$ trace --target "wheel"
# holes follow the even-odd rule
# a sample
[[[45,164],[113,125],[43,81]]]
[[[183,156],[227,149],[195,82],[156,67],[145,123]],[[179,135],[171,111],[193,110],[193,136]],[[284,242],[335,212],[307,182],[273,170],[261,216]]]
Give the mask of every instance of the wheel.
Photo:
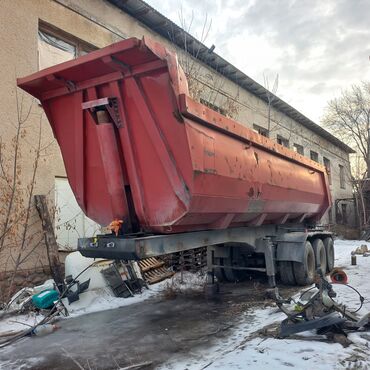
[[[234,282],[238,280],[237,275],[233,269],[231,268],[224,268],[223,271],[226,279],[227,280],[225,281]],[[222,261],[224,266],[231,266],[232,264],[232,259],[230,258],[223,258]]]
[[[293,272],[293,266],[291,261],[280,261],[279,264],[280,279],[283,284],[286,285],[296,285],[296,281]]]
[[[333,239],[330,237],[328,237],[323,240],[323,242],[325,247],[327,263],[327,272],[331,272],[334,268],[335,260],[335,256]]]
[[[219,267],[215,267],[214,270],[214,274],[217,279],[218,282],[222,282],[226,280],[224,274],[223,269]],[[215,257],[214,259],[214,263],[217,265],[222,265],[222,259],[220,258]]]
[[[293,270],[295,278],[297,285],[302,285],[302,286],[311,284],[313,282],[315,274],[315,256],[314,251],[310,242],[306,241],[304,248],[304,259],[302,263],[298,262],[292,262],[293,266]]]
[[[315,265],[316,270],[319,269],[321,270],[323,276],[325,276],[327,267],[327,261],[325,248],[324,244],[322,240],[318,238],[313,241],[312,246],[314,251],[316,264]]]

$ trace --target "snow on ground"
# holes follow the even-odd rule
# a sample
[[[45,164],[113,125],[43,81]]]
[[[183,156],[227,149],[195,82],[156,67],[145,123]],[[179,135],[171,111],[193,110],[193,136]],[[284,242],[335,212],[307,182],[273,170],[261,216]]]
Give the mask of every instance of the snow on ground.
[[[370,343],[370,333],[353,333],[348,336],[354,344],[345,349],[339,344],[308,340],[307,336],[313,333],[302,333],[302,340],[264,338],[256,337],[248,339],[249,335],[265,326],[283,320],[286,316],[274,308],[265,308],[252,311],[246,311],[240,319],[240,323],[232,332],[229,337],[205,349],[196,349],[185,358],[177,358],[162,365],[161,369],[172,370],[225,369],[243,369],[248,368],[255,370],[271,368],[275,370],[296,368],[304,370],[359,369],[370,369],[369,347]],[[177,273],[173,278],[151,286],[148,290],[144,289],[143,293],[130,298],[120,298],[112,297],[108,290],[103,289],[95,291],[83,293],[84,298],[74,303],[69,307],[72,317],[98,311],[116,308],[140,302],[150,298],[164,293],[168,290],[186,290],[190,289],[201,290],[204,283],[205,276],[185,273],[181,283],[181,274]],[[335,244],[336,266],[344,268],[349,278],[349,284],[354,286],[366,298],[360,315],[370,311],[370,285],[368,281],[368,271],[370,271],[370,257],[357,256],[357,266],[351,266],[351,253],[356,247],[366,243],[362,241],[349,241],[337,240]],[[12,317],[0,321],[0,332],[21,330],[27,327],[14,321],[22,322],[31,325],[42,319],[41,315],[36,316],[31,314]],[[337,300],[343,302],[351,309],[357,309],[359,302],[357,294],[346,286],[335,285],[334,288],[338,295]]]
[[[36,315],[33,311],[32,313],[11,316],[4,319],[0,320],[0,336],[5,333],[9,333],[22,331],[27,329],[35,325],[42,320],[44,316],[40,314]]]
[[[69,305],[67,299],[63,299],[63,302],[67,308],[69,313],[69,317],[75,317],[89,313],[113,309],[141,302],[165,292],[166,290],[177,291],[188,290],[199,291],[203,289],[205,281],[205,274],[194,274],[185,271],[183,274],[177,273],[171,278],[143,289],[141,294],[136,294],[132,297],[126,298],[121,298],[113,296],[110,288],[99,288],[87,291],[81,294],[79,300]],[[43,315],[30,312],[31,313],[11,316],[0,320],[0,336],[6,332],[17,332],[33,326],[43,319]]]
[[[313,333],[302,333],[302,340],[291,339],[257,338],[248,340],[249,335],[265,326],[283,320],[286,316],[273,308],[257,309],[252,312],[246,312],[239,325],[233,331],[227,340],[223,340],[211,347],[190,353],[186,358],[173,360],[161,366],[161,370],[182,370],[186,369],[193,370],[207,369],[211,370],[242,369],[248,368],[253,370],[272,369],[276,370],[296,368],[301,370],[362,369],[370,369],[370,358],[369,354],[370,338],[370,333],[351,333],[348,338],[354,343],[346,349],[337,343],[329,343],[318,341],[308,340],[308,336]],[[370,269],[370,257],[357,256],[357,266],[351,266],[351,251],[363,244],[367,244],[370,249],[370,244],[362,241],[351,241],[335,240],[336,267],[343,267],[349,278],[349,284],[354,286],[365,298],[363,308],[358,312],[361,316],[370,310],[370,285],[368,281],[368,273]],[[337,300],[346,304],[348,308],[355,309],[359,307],[358,295],[352,290],[345,286],[335,285],[334,288],[338,295]]]
[[[63,300],[66,306],[69,311],[70,317],[75,317],[84,314],[112,309],[129,305],[136,303],[142,302],[148,299],[163,293],[168,289],[179,291],[192,289],[197,291],[203,289],[205,276],[204,274],[194,274],[185,271],[181,277],[181,273],[177,273],[171,278],[149,286],[148,289],[144,288],[143,289],[141,294],[137,294],[132,297],[126,298],[113,297],[110,289],[104,288],[88,291],[80,295],[80,300],[68,305],[67,299]]]

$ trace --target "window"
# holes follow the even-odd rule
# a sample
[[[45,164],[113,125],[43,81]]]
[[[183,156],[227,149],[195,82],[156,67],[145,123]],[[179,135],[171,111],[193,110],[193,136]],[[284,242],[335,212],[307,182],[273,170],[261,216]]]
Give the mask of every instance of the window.
[[[206,100],[201,98],[200,100],[201,104],[202,104],[215,111],[221,114],[226,116],[226,112],[225,109],[222,108],[214,104],[213,104]]]
[[[289,140],[279,135],[277,135],[277,142],[281,145],[285,146],[285,147],[289,148]]]
[[[341,189],[345,189],[345,176],[344,167],[341,165],[339,165],[339,173],[340,183],[340,187]]]
[[[326,170],[328,177],[329,182],[330,186],[332,184],[331,173],[331,167],[330,160],[328,158],[324,157],[323,158],[323,163],[326,169]]]
[[[316,161],[314,162],[319,162],[318,155],[318,153],[314,151],[311,150],[310,152],[310,156],[311,160]]]
[[[259,134],[263,136],[268,137],[269,135],[269,133],[267,129],[258,125],[254,124],[253,125],[253,130]]]
[[[78,57],[96,49],[97,48],[84,42],[64,32],[42,23],[39,28],[38,35],[38,61],[40,70],[52,66]]]
[[[299,154],[304,155],[304,150],[303,146],[296,143],[294,143],[293,148],[293,150]]]

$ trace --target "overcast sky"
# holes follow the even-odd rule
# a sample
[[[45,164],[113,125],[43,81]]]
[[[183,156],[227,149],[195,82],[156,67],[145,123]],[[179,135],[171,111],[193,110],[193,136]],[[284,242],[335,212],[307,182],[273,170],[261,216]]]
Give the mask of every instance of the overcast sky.
[[[340,94],[341,90],[363,80],[370,80],[370,0],[184,0],[146,0],[149,4],[176,23],[180,25],[179,8],[189,24],[193,11],[194,17],[191,33],[199,39],[206,15],[212,22],[211,29],[205,43],[208,47],[214,44],[216,52],[259,83],[264,84],[263,74],[268,75],[271,86],[275,76],[279,73],[279,83],[277,95],[313,120],[319,123],[327,101]]]

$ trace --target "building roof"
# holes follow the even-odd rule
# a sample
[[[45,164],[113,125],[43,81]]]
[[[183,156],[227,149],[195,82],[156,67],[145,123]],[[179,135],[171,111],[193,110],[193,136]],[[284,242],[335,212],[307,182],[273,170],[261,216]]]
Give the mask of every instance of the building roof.
[[[216,53],[210,51],[210,49],[198,40],[148,4],[141,0],[108,0],[108,1],[139,21],[155,32],[184,50],[184,37],[186,37],[186,50],[200,61],[259,98],[267,102],[268,96],[272,97],[272,106],[304,126],[348,153],[355,153],[355,151],[347,145],[284,101],[270,92],[265,88]]]

